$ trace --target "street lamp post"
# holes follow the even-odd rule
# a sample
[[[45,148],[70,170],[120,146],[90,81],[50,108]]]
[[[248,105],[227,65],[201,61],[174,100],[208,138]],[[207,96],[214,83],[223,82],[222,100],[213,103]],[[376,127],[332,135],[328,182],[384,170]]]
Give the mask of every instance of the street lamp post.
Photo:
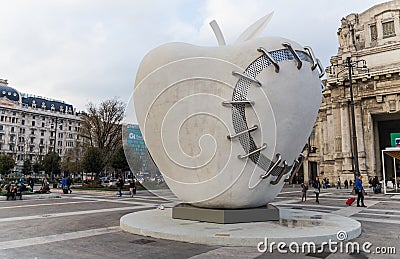
[[[364,70],[368,70],[365,60],[359,60],[353,61],[352,62],[351,57],[347,57],[345,63],[343,64],[336,64],[331,66],[342,67],[344,67],[344,69],[340,71],[336,74],[337,79],[339,74],[345,71],[349,72],[348,73],[349,84],[350,94],[350,104],[351,120],[352,132],[353,152],[354,174],[355,177],[359,172],[360,174],[359,166],[358,151],[357,136],[355,116],[355,108],[353,90],[352,80],[353,70],[355,68]],[[362,67],[357,66],[360,63],[362,63]]]
[[[354,161],[354,174],[356,174],[359,172],[358,151],[357,137],[356,126],[355,117],[354,100],[353,95],[352,78],[353,66],[352,66],[350,57],[347,57],[347,61],[346,59],[348,70],[349,78],[350,98],[351,120],[352,118],[352,131],[353,149],[354,155],[353,153]]]

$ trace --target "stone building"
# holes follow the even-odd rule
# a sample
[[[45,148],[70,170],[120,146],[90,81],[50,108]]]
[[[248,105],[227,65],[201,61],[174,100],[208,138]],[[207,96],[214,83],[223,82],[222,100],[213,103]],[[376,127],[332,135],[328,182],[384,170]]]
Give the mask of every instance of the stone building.
[[[317,120],[309,141],[310,148],[303,166],[305,178],[314,178],[317,174],[321,178],[326,178],[335,183],[339,176],[343,179],[352,179],[355,166],[353,137],[352,130],[352,115],[350,99],[349,69],[346,65],[347,58],[351,59],[353,68],[352,83],[354,99],[354,112],[359,168],[364,177],[382,176],[381,150],[390,146],[390,133],[400,132],[400,1],[396,0],[376,5],[359,14],[352,13],[341,19],[341,25],[337,33],[339,44],[338,53],[330,59],[331,64],[326,69],[326,89],[324,93]],[[393,174],[394,165],[391,159],[385,162],[387,175]]]
[[[42,97],[21,93],[15,89],[9,86],[7,80],[0,79],[0,153],[11,154],[17,162],[15,170],[17,172],[21,170],[24,160],[28,159],[33,163],[41,160],[48,152],[55,151],[62,157],[76,155],[77,149],[82,143],[82,139],[79,135],[82,120],[79,115],[75,111],[72,105],[64,102]]]

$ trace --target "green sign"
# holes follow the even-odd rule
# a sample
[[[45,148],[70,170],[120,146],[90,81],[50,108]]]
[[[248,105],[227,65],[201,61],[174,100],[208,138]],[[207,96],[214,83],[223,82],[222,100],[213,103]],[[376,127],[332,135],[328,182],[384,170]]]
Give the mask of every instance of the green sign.
[[[394,147],[400,147],[400,133],[390,133],[391,141],[391,146]]]

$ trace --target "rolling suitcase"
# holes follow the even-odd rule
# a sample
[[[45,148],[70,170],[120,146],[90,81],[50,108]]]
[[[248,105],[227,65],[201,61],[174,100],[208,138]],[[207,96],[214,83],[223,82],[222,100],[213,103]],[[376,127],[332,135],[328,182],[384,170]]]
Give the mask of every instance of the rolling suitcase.
[[[356,198],[352,197],[348,199],[347,198],[346,204],[349,206],[353,205],[351,204],[356,200],[354,199]]]

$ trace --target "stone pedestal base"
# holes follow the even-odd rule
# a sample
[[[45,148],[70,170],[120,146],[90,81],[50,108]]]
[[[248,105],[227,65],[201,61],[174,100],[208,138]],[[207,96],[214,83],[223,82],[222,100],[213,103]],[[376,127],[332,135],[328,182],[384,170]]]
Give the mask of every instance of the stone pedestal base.
[[[164,210],[149,210],[136,212],[125,215],[120,220],[120,227],[125,231],[139,235],[171,240],[210,245],[237,246],[249,246],[256,249],[258,243],[266,241],[278,243],[283,242],[289,244],[292,242],[313,242],[318,245],[324,242],[334,241],[338,241],[338,233],[343,233],[346,229],[347,241],[357,237],[361,234],[361,224],[350,218],[328,213],[281,208],[279,209],[280,217],[280,221],[273,221],[229,224],[220,224],[177,219],[172,219],[172,209],[167,208]]]
[[[178,219],[189,220],[213,223],[225,224],[240,223],[258,222],[273,221],[279,221],[279,209],[271,205],[263,207],[247,209],[219,209],[201,208],[197,207],[187,204],[180,204],[172,208],[172,219]]]

